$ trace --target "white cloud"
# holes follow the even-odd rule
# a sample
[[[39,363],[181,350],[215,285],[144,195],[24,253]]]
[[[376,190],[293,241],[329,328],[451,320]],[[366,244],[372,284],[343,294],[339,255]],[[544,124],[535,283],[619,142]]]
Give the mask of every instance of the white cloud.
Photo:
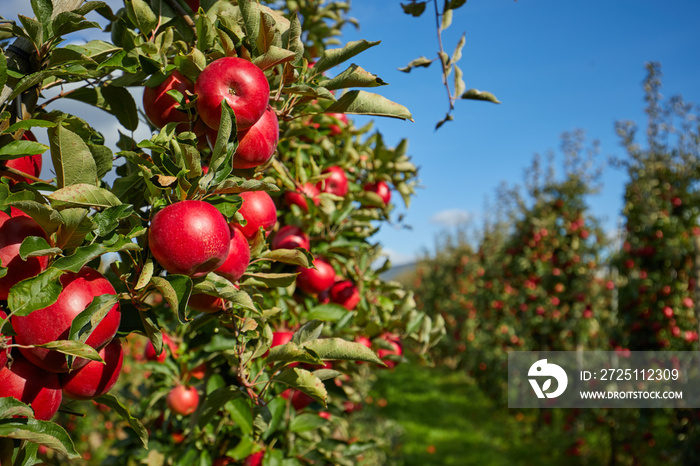
[[[430,222],[439,225],[446,227],[458,227],[466,224],[472,220],[473,216],[470,212],[460,209],[454,208],[456,209],[449,209],[438,212],[434,214],[430,217]]]
[[[399,266],[412,263],[416,261],[416,256],[407,254],[401,252],[390,249],[382,249],[382,256],[389,258],[393,267]],[[385,262],[383,258],[377,261],[379,266]]]

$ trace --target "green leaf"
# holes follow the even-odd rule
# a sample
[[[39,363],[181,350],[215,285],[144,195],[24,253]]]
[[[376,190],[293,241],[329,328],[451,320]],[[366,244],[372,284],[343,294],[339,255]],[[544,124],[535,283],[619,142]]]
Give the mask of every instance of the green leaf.
[[[323,322],[316,320],[311,320],[305,324],[294,333],[292,341],[298,345],[300,345],[309,341],[316,340],[321,334],[324,326]]]
[[[145,0],[126,0],[125,3],[129,17],[137,26],[142,34],[146,36],[150,35],[150,34],[158,23],[158,18]]]
[[[65,455],[70,459],[74,459],[81,458],[67,432],[56,423],[34,419],[4,419],[0,421],[0,436],[17,440],[25,440],[45,446]]]
[[[263,71],[283,63],[289,62],[295,60],[295,53],[291,51],[272,45],[267,50],[264,54],[257,57],[252,62]]]
[[[341,98],[326,109],[326,113],[339,113],[358,114],[382,116],[396,118],[413,121],[412,116],[408,109],[401,105],[391,101],[380,95],[360,90],[356,90],[345,93]]]
[[[92,347],[81,342],[70,340],[59,340],[33,346],[56,351],[72,356],[79,357],[93,361],[104,362],[96,350]]]
[[[225,404],[225,408],[234,422],[240,429],[244,435],[250,435],[253,431],[253,418],[251,409],[244,397],[239,397],[231,400]]]
[[[82,30],[92,28],[101,28],[97,22],[87,21],[82,15],[71,12],[62,12],[55,16],[52,23],[53,27],[54,35],[58,37],[61,36]]]
[[[290,26],[288,30],[283,32],[282,37],[282,41],[286,46],[287,49],[295,53],[295,61],[302,60],[304,49],[304,45],[301,39],[302,27],[298,17],[298,13],[295,12],[290,19]]]
[[[179,321],[183,324],[188,322],[186,315],[187,304],[192,292],[193,287],[191,278],[185,275],[169,274],[165,278],[153,276],[151,281],[161,294],[173,310],[177,311]]]
[[[308,395],[320,403],[325,406],[327,402],[327,391],[322,381],[312,373],[306,370],[295,367],[293,368],[288,368],[272,379],[275,382],[283,383]]]
[[[43,154],[49,147],[43,144],[37,142],[26,140],[22,140],[18,141],[11,141],[0,148],[0,160],[7,160],[14,159],[30,155]]]
[[[481,91],[477,89],[470,89],[463,93],[460,97],[461,99],[486,101],[499,104],[501,103],[491,92]]]
[[[22,242],[19,249],[20,259],[25,260],[29,257],[39,257],[51,255],[62,254],[62,249],[51,247],[45,238],[34,236],[27,236]]]
[[[378,357],[372,350],[360,343],[352,342],[339,338],[328,338],[309,341],[303,344],[304,347],[311,350],[324,360],[345,360],[371,362],[383,365],[382,361]]]
[[[103,319],[118,302],[117,295],[106,294],[94,297],[90,305],[81,312],[73,319],[69,332],[68,339],[74,341],[85,343],[88,338]]]
[[[101,71],[105,69],[118,69],[130,74],[135,74],[140,70],[140,66],[137,54],[127,52],[126,50],[121,50],[99,65],[96,71]]]
[[[261,180],[238,178],[228,178],[216,186],[212,193],[215,194],[235,194],[247,191],[261,191],[276,192],[280,190],[275,184],[265,182]]]
[[[42,25],[46,25],[50,23],[51,17],[53,13],[53,3],[49,0],[31,0],[32,9],[37,18],[41,23]]]
[[[50,235],[56,231],[65,222],[59,212],[44,204],[30,200],[20,200],[16,201],[7,202],[7,204],[20,210],[32,218],[39,223],[46,233]]]
[[[107,208],[121,205],[121,201],[110,191],[90,184],[80,183],[64,187],[52,193],[48,196],[53,206],[58,208],[73,207],[84,207]]]
[[[303,347],[291,342],[281,345],[270,348],[267,358],[267,362],[282,362],[287,363],[296,362],[300,362],[312,364],[322,364],[322,361],[315,355],[310,353]]]
[[[316,73],[320,73],[333,67],[372,47],[378,45],[381,41],[372,41],[360,40],[347,43],[344,47],[336,49],[329,49],[325,50],[322,56],[314,65],[312,70]]]
[[[84,239],[94,228],[91,218],[88,215],[90,210],[81,208],[68,208],[61,211],[62,224],[57,228],[57,238],[55,242],[56,246],[66,250],[81,245]]]
[[[449,28],[452,23],[453,14],[452,10],[448,10],[450,9],[444,11],[442,15],[441,28],[443,31]]]
[[[197,283],[193,289],[193,293],[202,293],[222,298],[228,300],[233,306],[242,307],[251,311],[258,312],[250,296],[244,291],[238,289],[229,281],[224,278],[219,276],[214,273],[209,273],[204,280]]]
[[[36,276],[23,280],[11,288],[8,297],[8,305],[13,314],[19,316],[25,316],[36,310],[45,308],[56,302],[62,290],[62,286],[59,280],[59,278],[64,272],[53,267],[51,267]]]
[[[57,123],[49,121],[44,120],[32,119],[28,119],[24,120],[21,120],[11,125],[2,132],[4,134],[13,133],[21,129],[27,130],[36,127],[47,127],[45,128],[55,127]],[[0,59],[0,64],[2,61]],[[1,53],[0,57],[2,57]]]
[[[65,128],[61,124],[48,130],[49,139],[54,169],[56,170],[56,177],[57,187],[62,188],[76,184],[84,184],[95,185],[97,182],[97,170],[95,162],[91,153],[87,145],[79,135]]]
[[[2,53],[0,53],[0,89],[3,89],[7,81],[8,76],[7,73],[7,61],[5,55]]]
[[[78,247],[72,255],[60,258],[54,262],[53,267],[66,271],[71,271],[77,273],[84,265],[106,253],[130,250],[136,251],[142,248],[136,243],[132,242],[129,238],[119,235],[117,241],[108,245],[104,243],[95,243]]]
[[[298,415],[291,421],[290,426],[290,431],[296,433],[303,432],[307,432],[315,430],[328,423],[328,421],[315,413],[305,413]]]
[[[260,24],[261,16],[256,2],[249,0],[239,0],[239,6],[243,20],[247,40],[249,44],[254,51],[257,51],[257,46],[258,36],[260,33]]]
[[[422,15],[425,11],[427,2],[423,1],[424,2],[417,2],[413,1],[408,4],[400,4],[404,12],[405,13],[410,15],[414,17],[418,17]]]
[[[129,425],[137,435],[143,444],[144,448],[148,448],[148,431],[138,419],[133,417],[125,406],[119,402],[115,396],[109,394],[105,394],[95,399],[96,402],[107,406],[114,410],[121,418],[127,421]]]
[[[113,232],[119,225],[120,221],[129,217],[134,214],[133,206],[127,204],[123,204],[118,206],[110,207],[98,213],[93,217],[93,221],[95,228],[95,234],[98,236],[103,237]]]
[[[43,45],[44,39],[43,28],[41,23],[36,20],[22,15],[18,15],[18,17],[28,35],[31,39],[34,46],[38,49]]]
[[[252,273],[247,273],[243,276],[241,284],[244,286],[259,286],[269,288],[286,288],[295,282],[298,273]]]
[[[199,417],[197,421],[200,428],[203,428],[212,421],[216,415],[227,403],[235,398],[243,396],[238,386],[223,386],[207,394],[200,409]],[[217,417],[216,423],[219,422]]]
[[[151,280],[153,276],[154,268],[154,264],[151,259],[147,259],[142,269],[134,289],[137,290],[143,289]]]
[[[275,250],[269,250],[264,253],[261,258],[282,263],[300,266],[305,268],[309,268],[310,261],[306,252],[300,249],[277,249]]]
[[[7,419],[15,416],[33,418],[34,414],[31,407],[19,401],[12,397],[0,397],[0,419]]]
[[[354,87],[376,87],[388,84],[376,76],[353,63],[350,67],[338,75],[331,79],[321,82],[320,85],[327,89],[332,90]]]
[[[131,93],[124,87],[105,85],[102,89],[102,95],[110,109],[104,109],[116,116],[119,122],[128,130],[133,131],[137,129],[139,122],[136,104]]]
[[[308,319],[315,319],[328,322],[336,322],[346,317],[347,317],[349,311],[344,307],[338,304],[328,303],[316,306],[310,310],[307,316]]]

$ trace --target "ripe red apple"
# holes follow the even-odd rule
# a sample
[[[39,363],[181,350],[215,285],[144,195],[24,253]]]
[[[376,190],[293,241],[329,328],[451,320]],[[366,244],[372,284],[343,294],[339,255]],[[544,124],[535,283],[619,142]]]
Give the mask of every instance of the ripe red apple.
[[[177,132],[186,131],[190,128],[189,124],[191,117],[186,111],[178,110],[179,102],[173,97],[166,93],[171,90],[177,90],[185,96],[189,93],[194,93],[194,86],[192,82],[178,71],[174,71],[159,85],[152,87],[145,86],[143,94],[143,105],[146,115],[153,125],[159,128],[164,127],[167,123],[176,122],[183,122],[177,125]]]
[[[380,196],[384,204],[388,204],[391,198],[391,192],[389,187],[386,182],[382,181],[370,183],[365,184],[364,189],[365,191],[374,192]]]
[[[156,354],[155,348],[150,340],[147,341],[144,352],[144,356],[146,360],[151,361],[156,361],[163,363],[166,359],[169,350],[174,359],[177,357],[177,352],[178,348],[174,341],[166,334],[162,332],[162,350],[160,354]]]
[[[48,240],[47,235],[37,222],[20,211],[12,209],[10,216],[0,210],[0,258],[3,267],[8,269],[7,274],[0,279],[0,300],[7,300],[10,288],[22,280],[35,276],[47,268],[48,262],[48,257],[32,257],[22,260],[19,254],[19,249],[26,236],[37,236]]]
[[[59,379],[64,395],[70,398],[80,400],[88,400],[96,398],[109,392],[116,383],[119,377],[121,371],[123,360],[123,353],[121,343],[115,338],[99,352],[100,357],[105,361],[105,365],[97,361],[91,361],[81,368],[73,371],[67,374],[60,374]]]
[[[255,236],[261,227],[265,230],[266,234],[270,232],[274,226],[277,220],[277,211],[273,200],[267,192],[263,191],[247,191],[239,194],[243,201],[241,206],[238,211],[246,221],[246,226],[237,226],[248,240],[252,240]]]
[[[148,234],[149,246],[154,258],[168,273],[189,275],[194,278],[201,277],[221,266],[228,256],[231,238],[230,228],[224,216],[212,205],[203,201],[187,200],[174,203],[158,211],[152,219]]]
[[[11,348],[7,347],[0,347],[0,369],[5,368],[8,358],[9,353],[10,355]],[[2,333],[0,333],[0,344],[8,344],[6,345],[12,344],[12,337],[4,337]],[[7,315],[4,311],[0,310],[0,320],[6,319]]]
[[[187,305],[198,311],[206,313],[215,313],[221,311],[223,308],[223,300],[218,297],[201,293],[196,293],[191,295]]]
[[[329,294],[330,301],[334,303],[339,304],[349,310],[353,310],[361,300],[359,291],[355,285],[349,280],[342,280],[336,282],[330,287]]]
[[[403,354],[401,345],[399,340],[396,336],[389,334],[385,334],[380,338],[390,345],[392,349],[381,348],[377,350],[377,354],[380,359],[385,363],[388,368],[394,368],[397,362],[387,357],[391,355],[400,356]]]
[[[45,371],[29,362],[20,355],[15,354],[11,367],[0,368],[0,397],[12,397],[26,404],[30,404],[35,413],[35,417],[40,420],[49,420],[55,415],[59,408],[62,400],[62,393],[57,374]]]
[[[231,230],[230,248],[226,259],[222,265],[215,270],[215,273],[224,277],[233,282],[238,281],[244,274],[250,262],[251,253],[247,239],[244,235],[235,225]]]
[[[183,385],[178,385],[169,392],[166,401],[169,409],[177,414],[188,415],[196,411],[199,403],[199,395],[195,387],[187,387]]]
[[[279,331],[277,332],[273,332],[273,336],[270,347],[274,347],[286,344],[292,340],[294,332],[290,331]]]
[[[306,183],[297,191],[287,191],[284,195],[284,201],[288,206],[297,205],[303,212],[308,212],[307,198],[310,198],[313,203],[318,206],[320,202],[319,196],[320,192],[317,186],[311,183]]]
[[[268,105],[266,110],[259,120],[253,124],[250,128],[239,131],[238,136],[239,144],[233,157],[233,168],[238,169],[244,169],[255,168],[268,162],[276,150],[279,138],[279,128],[277,115],[274,109]]]
[[[185,0],[188,5],[195,14],[198,12],[200,5],[200,0]]]
[[[262,450],[257,452],[253,453],[246,457],[245,462],[244,460],[243,466],[261,466],[265,454],[264,450]]]
[[[194,90],[197,95],[196,106],[201,119],[211,128],[218,129],[221,117],[221,102],[226,100],[236,116],[237,130],[241,131],[251,127],[261,118],[268,105],[270,91],[268,81],[261,69],[251,62],[238,57],[223,57],[214,61],[204,68],[195,82]]]
[[[35,154],[22,157],[15,159],[3,161],[2,164],[6,167],[14,169],[35,177],[39,177],[42,169],[42,154]],[[29,184],[35,181],[25,177],[13,174],[8,174],[3,176],[5,176],[11,179],[10,186],[13,186],[21,181]],[[27,130],[22,134],[22,139],[36,142],[36,138],[31,131]]]
[[[310,250],[310,241],[308,235],[299,227],[292,225],[286,225],[279,230],[275,235],[270,246],[273,250],[280,249],[290,249],[301,248],[306,250]]]
[[[348,182],[346,174],[344,170],[337,166],[331,166],[323,171],[324,174],[330,174],[328,177],[320,181],[316,186],[321,191],[343,197],[348,194]]]
[[[298,411],[302,410],[314,402],[314,399],[308,395],[300,391],[288,388],[280,394],[283,398],[291,401],[293,407]]]
[[[327,262],[320,258],[316,258],[312,264],[317,268],[306,268],[299,266],[297,270],[299,273],[296,280],[297,287],[308,294],[318,294],[330,288],[335,281],[335,272],[332,266]]]
[[[43,309],[37,310],[26,316],[11,316],[11,322],[16,334],[15,341],[21,345],[34,345],[67,339],[73,319],[87,308],[95,297],[107,294],[116,295],[116,291],[109,281],[96,270],[84,266],[78,273],[66,272],[60,278],[63,289],[55,303]],[[118,329],[121,318],[119,303],[115,303],[84,343],[99,350],[112,340]],[[68,368],[65,359],[65,355],[56,351],[39,348],[20,348],[20,350],[30,362],[48,371],[55,372],[67,372]],[[89,361],[77,358],[72,369],[77,369]]]

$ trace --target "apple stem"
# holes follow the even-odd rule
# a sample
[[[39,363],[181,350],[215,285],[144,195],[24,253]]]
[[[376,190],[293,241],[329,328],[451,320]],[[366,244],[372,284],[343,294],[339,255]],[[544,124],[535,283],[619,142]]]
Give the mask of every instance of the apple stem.
[[[26,173],[11,167],[4,167],[3,170],[0,170],[0,177],[5,173],[9,173],[18,176],[37,182],[40,182],[50,184],[52,180],[46,181],[48,180],[43,180],[35,176]]]

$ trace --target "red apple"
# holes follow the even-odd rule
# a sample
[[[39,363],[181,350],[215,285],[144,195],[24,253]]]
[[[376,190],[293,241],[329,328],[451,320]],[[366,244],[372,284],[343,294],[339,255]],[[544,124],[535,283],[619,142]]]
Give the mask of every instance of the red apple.
[[[317,183],[317,188],[321,191],[343,197],[348,194],[348,181],[344,170],[337,166],[332,166],[323,171],[324,174],[330,174],[328,177]]]
[[[188,415],[196,411],[199,403],[199,395],[195,387],[187,387],[183,385],[178,385],[169,392],[166,401],[169,409],[177,414]]]
[[[192,82],[178,71],[174,71],[159,85],[152,87],[144,86],[143,99],[143,105],[146,115],[153,125],[160,129],[168,123],[175,122],[183,122],[177,126],[177,131],[182,132],[190,129],[190,123],[191,116],[185,111],[177,109],[179,102],[173,97],[166,93],[171,90],[177,90],[185,96],[189,93],[194,93],[194,86]]]
[[[192,12],[196,14],[198,12],[200,5],[200,0],[185,0],[189,7],[191,8]]]
[[[119,377],[121,371],[123,360],[123,353],[121,343],[115,338],[99,352],[100,357],[105,361],[105,365],[97,361],[91,361],[81,368],[73,371],[67,374],[62,374],[58,377],[63,390],[63,394],[69,398],[80,400],[87,400],[96,398],[109,392],[116,383]]]
[[[384,204],[388,204],[391,198],[391,192],[389,187],[386,182],[382,181],[377,181],[379,182],[368,183],[362,188],[366,191],[373,192],[379,195],[382,200]]]
[[[201,119],[211,128],[218,129],[221,117],[221,102],[226,100],[236,116],[237,130],[241,131],[251,127],[261,118],[268,105],[270,91],[268,81],[261,69],[251,62],[241,58],[233,57],[223,57],[214,61],[204,68],[197,79],[194,88],[197,95],[196,106]]]
[[[317,186],[311,183],[306,183],[297,191],[287,191],[284,195],[284,200],[287,206],[296,205],[304,212],[308,212],[307,198],[310,198],[314,204],[318,206],[320,201],[319,196],[320,192]]]
[[[201,293],[195,293],[197,294],[192,294],[188,302],[188,305],[195,310],[206,313],[217,313],[223,309],[223,300],[218,297]]]
[[[381,348],[377,350],[377,354],[380,359],[385,363],[388,368],[394,368],[397,362],[388,357],[392,355],[399,356],[403,354],[402,348],[399,340],[396,336],[389,334],[385,334],[380,338],[388,343],[391,349]]]
[[[243,466],[261,466],[264,456],[265,452],[262,450],[251,454],[247,457],[246,458],[243,464]]]
[[[314,402],[314,399],[308,395],[300,391],[292,389],[286,389],[280,394],[283,398],[291,401],[293,407],[298,411],[302,410]]]
[[[308,235],[299,227],[292,225],[286,225],[277,232],[274,237],[271,244],[271,249],[275,250],[278,249],[290,249],[301,248],[306,250],[310,250],[310,241]]]
[[[273,336],[270,347],[274,347],[286,344],[292,340],[294,332],[290,331],[279,331],[277,332],[273,332]]]
[[[15,341],[21,345],[35,345],[67,339],[73,319],[87,308],[95,297],[107,294],[116,295],[116,291],[109,281],[98,272],[88,267],[83,267],[78,273],[66,272],[60,278],[63,289],[55,303],[43,309],[37,310],[26,316],[11,316],[11,322],[16,334]],[[120,304],[116,302],[86,340],[86,344],[99,350],[109,343],[117,332],[121,318]],[[65,355],[56,351],[39,348],[20,348],[20,350],[30,362],[48,371],[55,372],[67,372],[68,368],[66,362]],[[72,369],[77,369],[89,361],[77,358]]]
[[[237,461],[230,457],[219,457],[213,461],[212,466],[226,466],[235,464],[236,462]]]
[[[233,282],[238,281],[244,274],[249,264],[251,255],[248,241],[242,232],[235,226],[231,228],[231,234],[230,247],[227,258],[223,264],[215,270],[215,273],[224,277]]]
[[[331,287],[335,281],[335,272],[332,266],[323,259],[318,258],[313,261],[314,268],[306,268],[299,266],[297,270],[299,273],[296,280],[297,287],[308,294],[316,294],[321,293]]]
[[[47,235],[37,222],[20,211],[12,209],[10,216],[0,210],[0,259],[3,267],[7,268],[7,274],[0,279],[0,300],[7,300],[10,288],[22,280],[35,276],[47,268],[48,262],[48,257],[32,257],[22,260],[19,254],[19,249],[26,236],[37,236],[48,240]]]
[[[263,191],[247,191],[239,194],[243,201],[241,206],[238,211],[246,221],[246,226],[237,226],[248,240],[252,240],[255,236],[261,227],[265,230],[266,234],[270,232],[274,226],[277,220],[277,211],[273,200],[267,192]]]
[[[279,128],[277,115],[274,109],[268,105],[267,109],[260,119],[247,129],[239,131],[238,136],[239,144],[233,157],[233,168],[238,169],[248,169],[257,167],[268,162],[275,152],[279,138]]]
[[[197,278],[201,277],[221,266],[228,256],[231,238],[230,228],[224,216],[212,205],[203,201],[187,200],[174,203],[157,212],[152,219],[148,234],[149,246],[154,258],[168,272],[174,274],[182,274]]]
[[[49,420],[55,415],[59,408],[62,400],[62,394],[57,374],[44,371],[17,354],[13,356],[13,361],[11,366],[0,369],[0,397],[12,397],[26,404],[30,404],[35,413],[35,417],[40,420]]]
[[[8,358],[9,353],[10,355],[11,348],[7,347],[0,347],[0,369],[5,368]],[[12,337],[4,337],[2,333],[0,333],[0,344],[8,344],[6,345],[12,344]],[[4,311],[0,310],[0,321],[6,319],[8,315]]]
[[[356,286],[349,280],[336,281],[330,288],[329,293],[330,301],[334,303],[339,304],[349,310],[354,310],[360,301],[360,293]]]
[[[42,169],[42,154],[36,154],[5,161],[1,163],[6,167],[14,169],[35,177],[39,177]],[[13,174],[8,174],[3,176],[5,176],[11,179],[10,186],[12,186],[20,182],[33,183],[34,181],[25,177]],[[31,131],[27,130],[22,134],[22,139],[36,142],[36,138]]]
[[[177,356],[177,352],[178,348],[174,341],[166,334],[162,332],[162,350],[160,354],[156,354],[155,348],[150,340],[147,341],[146,346],[144,352],[144,356],[146,360],[151,361],[157,361],[162,363],[166,360],[168,351],[170,351],[170,353],[175,359]]]

